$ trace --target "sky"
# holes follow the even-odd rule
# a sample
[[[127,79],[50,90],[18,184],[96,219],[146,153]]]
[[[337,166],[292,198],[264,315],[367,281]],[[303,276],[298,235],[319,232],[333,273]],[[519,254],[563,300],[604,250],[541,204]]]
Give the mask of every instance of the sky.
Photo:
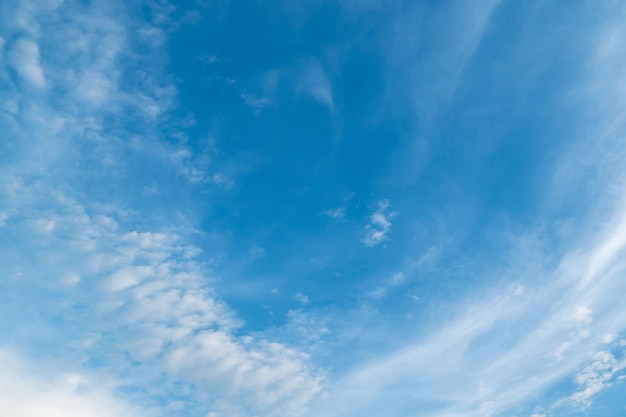
[[[626,3],[619,1],[276,0],[3,0],[0,9],[0,410],[14,417],[614,417],[626,413],[626,72]]]

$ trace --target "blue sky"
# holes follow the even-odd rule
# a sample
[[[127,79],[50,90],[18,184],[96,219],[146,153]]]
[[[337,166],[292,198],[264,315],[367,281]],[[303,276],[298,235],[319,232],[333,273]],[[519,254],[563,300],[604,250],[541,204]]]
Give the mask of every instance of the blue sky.
[[[228,1],[137,1],[7,0],[0,8],[0,409],[15,417],[335,417],[368,416],[497,417],[623,416],[626,406],[626,136],[626,6],[620,2],[512,1]]]

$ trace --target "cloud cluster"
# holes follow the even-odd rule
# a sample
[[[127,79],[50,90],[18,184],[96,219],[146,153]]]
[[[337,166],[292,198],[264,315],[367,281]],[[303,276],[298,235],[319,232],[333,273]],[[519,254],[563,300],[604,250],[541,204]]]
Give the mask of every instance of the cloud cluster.
[[[34,351],[46,347],[50,355],[71,353],[85,369],[96,364],[114,375],[128,375],[130,388],[142,392],[134,399],[143,404],[180,396],[180,402],[170,404],[172,413],[185,413],[188,406],[233,416],[241,414],[296,415],[303,413],[307,405],[323,388],[323,378],[304,354],[281,343],[258,336],[246,335],[235,312],[212,289],[211,271],[200,260],[201,251],[189,239],[198,232],[173,219],[165,227],[157,226],[118,198],[132,196],[133,191],[123,186],[136,178],[137,161],[169,169],[191,183],[205,182],[229,189],[234,183],[222,173],[207,171],[208,159],[194,154],[184,144],[167,141],[163,136],[189,123],[174,116],[176,89],[153,62],[160,62],[165,33],[153,23],[134,21],[123,2],[102,3],[11,1],[2,5],[2,50],[6,60],[0,60],[0,75],[8,86],[2,93],[1,127],[8,133],[6,145],[13,162],[0,168],[0,221],[9,236],[13,236],[12,251],[0,255],[7,278],[21,305],[32,305],[20,320],[39,322],[42,330],[11,341]],[[108,407],[97,395],[93,401],[52,386],[29,392],[36,379],[23,389],[16,385],[15,398],[32,394],[42,408],[27,402],[21,405],[2,403],[16,415],[80,415],[97,417],[142,415]],[[160,23],[168,18],[168,10],[153,10]],[[18,335],[21,321],[2,324]],[[7,312],[18,313],[12,299],[4,303]],[[194,395],[196,389],[210,394]],[[149,66],[151,74],[140,69]],[[151,195],[159,193],[155,185]]]
[[[49,280],[56,281],[53,292],[69,301],[54,308],[76,326],[70,344],[89,361],[97,361],[123,373],[133,368],[147,379],[158,369],[190,386],[205,387],[211,394],[204,402],[231,415],[247,410],[272,415],[295,415],[303,413],[307,405],[323,388],[323,376],[309,365],[307,356],[282,344],[261,338],[237,334],[241,325],[235,314],[211,289],[210,271],[196,260],[200,251],[175,232],[140,232],[130,229],[124,220],[116,216],[117,208],[87,208],[72,197],[39,183],[31,187],[17,181],[4,185],[3,194],[14,212],[10,226],[11,232],[24,234],[23,239],[15,243],[17,247],[32,247],[34,255],[42,259],[36,270],[12,262],[29,285],[45,289]]]
[[[365,234],[361,239],[361,243],[368,247],[374,247],[386,241],[392,225],[390,219],[397,215],[397,212],[389,212],[388,209],[390,204],[388,200],[382,200],[377,203],[377,208],[370,216],[370,223],[365,226]]]
[[[594,398],[596,396],[616,379],[626,368],[626,357],[617,358],[609,352],[605,351],[600,351],[595,355],[594,360],[576,375],[575,381],[579,385],[580,389],[570,396],[568,399],[577,408],[588,409],[591,405]]]

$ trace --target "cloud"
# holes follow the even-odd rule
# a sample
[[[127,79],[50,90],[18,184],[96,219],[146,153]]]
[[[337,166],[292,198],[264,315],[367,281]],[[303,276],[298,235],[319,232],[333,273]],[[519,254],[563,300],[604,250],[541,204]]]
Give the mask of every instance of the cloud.
[[[389,277],[384,279],[382,283],[374,289],[366,292],[366,295],[374,299],[381,299],[392,293],[394,289],[406,286],[415,280],[415,277],[429,270],[435,263],[439,255],[439,251],[437,247],[431,245],[425,253],[415,260],[412,259],[407,261],[405,267],[400,271],[394,273]],[[419,300],[418,296],[410,293],[409,297],[415,301]]]
[[[387,200],[382,200],[377,203],[378,208],[370,217],[370,224],[365,226],[365,234],[361,241],[366,247],[374,247],[386,241],[392,225],[390,219],[397,215],[397,212],[388,213],[389,201]]]
[[[319,103],[327,107],[332,114],[335,108],[332,87],[327,75],[318,59],[314,58],[307,58],[301,60],[299,64],[296,68],[296,87],[298,91],[312,98]]]
[[[592,316],[592,310],[585,306],[581,306],[583,307],[578,308],[574,314],[573,317],[573,321],[577,324],[581,325],[585,325],[589,324],[593,321]]]
[[[275,69],[265,72],[262,76],[253,78],[250,88],[241,90],[240,95],[244,102],[258,113],[265,108],[274,104],[278,99],[278,90],[280,81],[284,78],[286,72],[282,69]]]
[[[158,196],[167,195],[177,183],[158,180],[168,172],[192,184],[206,183],[229,189],[234,183],[223,171],[209,171],[209,144],[205,153],[169,139],[189,125],[187,117],[174,116],[176,91],[159,62],[163,34],[133,21],[122,3],[110,2],[78,7],[66,2],[46,11],[26,2],[15,2],[7,21],[7,39],[15,39],[23,22],[31,22],[29,36],[8,43],[11,68],[25,81],[37,87],[54,86],[34,93],[28,89],[9,88],[7,102],[17,103],[0,121],[15,149],[14,162],[0,166],[0,197],[9,235],[15,237],[11,251],[0,253],[0,260],[22,306],[29,305],[27,312],[11,303],[2,303],[6,311],[14,311],[19,320],[2,323],[12,343],[27,352],[46,350],[45,354],[56,359],[70,354],[84,370],[96,364],[111,375],[128,376],[125,389],[135,392],[134,401],[152,403],[162,400],[170,415],[189,415],[191,408],[220,415],[297,415],[303,413],[308,403],[325,387],[323,375],[307,355],[277,340],[247,334],[239,317],[215,292],[213,274],[200,248],[191,243],[201,232],[190,227],[179,200],[164,224],[133,203],[134,183],[146,177]],[[141,416],[139,412],[114,411],[80,406],[82,400],[51,387],[46,397],[68,398],[79,408],[54,402],[39,415]],[[16,415],[38,415],[27,401],[20,408],[11,403]],[[22,328],[33,322],[38,323],[26,333]],[[46,71],[39,78],[40,58]],[[47,54],[39,58],[39,48]]]
[[[14,7],[7,7],[7,36],[18,40],[7,43],[8,55],[15,56],[6,65],[35,61],[24,60],[26,50],[33,58],[37,49],[44,51],[45,85],[53,88],[35,92],[10,84],[1,101],[8,114],[4,121],[16,127],[11,137],[18,156],[28,154],[30,159],[18,158],[19,168],[28,171],[35,167],[44,170],[57,163],[75,167],[78,160],[91,162],[79,164],[82,176],[88,177],[99,170],[113,174],[126,174],[134,168],[127,166],[130,159],[141,159],[146,167],[161,163],[161,169],[177,170],[180,177],[193,184],[210,184],[228,190],[234,185],[231,175],[219,170],[219,166],[211,158],[215,146],[189,151],[190,147],[185,145],[187,130],[193,126],[194,118],[187,110],[182,116],[172,114],[176,107],[177,90],[160,62],[164,62],[164,48],[153,45],[154,36],[145,35],[158,33],[164,37],[167,32],[152,23],[134,19],[122,2],[100,3],[78,8],[68,2],[59,2],[53,7],[43,6],[42,2],[15,2]],[[14,139],[21,136],[30,138],[31,149],[26,149],[26,141]],[[23,36],[24,21],[30,29],[28,39]],[[180,139],[178,143],[170,141],[169,137]],[[88,140],[91,146],[78,146]],[[5,66],[0,60],[0,75]],[[116,120],[113,134],[111,120]],[[25,48],[16,48],[21,44],[27,43]],[[155,17],[164,12],[155,10]]]
[[[353,198],[355,194],[354,192],[349,192],[343,199],[343,205],[335,208],[322,211],[319,215],[324,215],[334,219],[343,219],[346,215],[347,210],[349,201]]]
[[[147,266],[130,266],[117,271],[107,278],[105,286],[110,291],[120,291],[138,284],[144,279],[154,273],[153,269]]]
[[[248,252],[251,257],[255,259],[259,259],[265,256],[265,249],[256,245],[252,245],[249,249]]]
[[[537,247],[529,250],[513,250],[508,261],[511,265],[494,273],[480,267],[469,271],[463,266],[450,283],[457,285],[462,296],[452,302],[444,302],[431,292],[439,316],[431,318],[434,331],[425,331],[408,342],[404,333],[395,341],[397,347],[374,359],[358,363],[338,382],[329,388],[328,406],[315,411],[324,416],[381,415],[409,415],[423,407],[423,416],[474,416],[489,411],[494,415],[519,414],[518,408],[545,410],[551,408],[554,392],[563,390],[563,382],[575,379],[577,385],[561,406],[575,402],[585,406],[610,385],[620,382],[621,359],[615,353],[622,350],[616,341],[626,330],[624,304],[617,295],[626,290],[622,277],[626,268],[624,183],[623,108],[623,74],[612,73],[624,59],[622,47],[588,80],[577,80],[572,87],[586,90],[575,97],[581,104],[580,114],[594,114],[575,125],[581,136],[570,140],[571,152],[558,162],[540,181],[550,185],[546,199],[550,209],[541,209],[535,220],[548,230],[537,230],[516,235],[513,240],[523,248],[525,239]],[[452,60],[462,65],[446,65],[457,80],[473,51],[472,46]],[[565,218],[573,224],[574,231],[555,240],[553,232]],[[503,261],[503,252],[494,250],[479,259],[485,266]],[[493,9],[489,8],[481,22],[470,43],[479,42]],[[420,284],[428,290],[442,283],[430,276],[423,276]],[[605,45],[600,35],[589,48],[593,55]],[[555,201],[552,196],[567,190],[571,199]],[[622,28],[623,13],[616,13],[615,26]],[[481,385],[492,392],[491,398],[480,391]],[[546,398],[544,403],[533,409],[536,399]],[[611,40],[621,45],[623,37],[616,36]],[[445,282],[448,274],[436,274]],[[590,100],[588,88],[593,91],[594,99]],[[429,104],[427,97],[423,97],[421,104]],[[602,30],[613,25],[603,23]],[[434,88],[438,94],[446,89]],[[388,327],[396,325],[391,319]],[[520,227],[529,228],[523,221]]]
[[[338,208],[326,210],[322,212],[322,214],[334,219],[341,219],[345,217],[346,213],[346,207],[338,207]]]
[[[240,95],[243,100],[245,104],[251,107],[256,110],[261,110],[271,105],[273,101],[271,98],[262,96],[257,96],[247,91],[242,91]]]
[[[314,410],[320,416],[345,416],[360,415],[367,409],[370,416],[399,414],[430,404],[437,404],[426,415],[438,416],[442,415],[469,416],[487,412],[497,415],[524,404],[541,393],[549,393],[553,386],[578,373],[576,380],[580,388],[555,408],[571,404],[585,405],[613,381],[617,382],[625,362],[608,353],[611,349],[619,349],[617,338],[607,339],[606,334],[611,332],[621,334],[626,331],[626,316],[616,294],[622,294],[625,289],[621,278],[626,268],[622,257],[614,257],[602,272],[593,276],[588,287],[579,284],[587,282],[587,268],[594,263],[598,249],[613,241],[626,214],[623,206],[618,206],[604,229],[594,236],[582,235],[575,246],[562,256],[557,264],[551,263],[521,274],[524,269],[519,263],[533,262],[543,257],[542,248],[537,248],[532,252],[518,252],[509,270],[498,272],[504,276],[515,275],[520,281],[505,280],[492,289],[484,289],[472,295],[467,302],[450,308],[457,312],[453,318],[441,319],[439,329],[420,336],[410,342],[397,342],[400,346],[377,358],[359,363],[328,388],[329,398]],[[391,394],[395,397],[392,409],[382,405]],[[390,278],[389,285],[402,280],[399,276]],[[626,245],[621,245],[615,253],[622,253]],[[560,360],[553,360],[555,353]]]
[[[310,302],[309,297],[305,295],[299,292],[300,293],[295,294],[294,299],[300,303],[304,305],[309,304]]]
[[[260,76],[254,77],[249,88],[241,90],[240,96],[244,102],[258,113],[262,110],[279,102],[284,91],[280,88],[287,85],[296,96],[311,99],[327,108],[331,114],[335,112],[335,107],[331,83],[321,63],[317,58],[306,57],[298,59],[290,65],[269,70],[265,72]]]
[[[397,272],[399,273],[395,273],[380,286],[367,294],[373,298],[381,298],[386,296],[390,290],[396,287],[403,285],[406,281],[406,276],[401,272]]]
[[[319,345],[323,340],[323,338],[328,336],[332,333],[329,327],[330,318],[325,315],[301,309],[290,310],[287,314],[288,322],[282,330],[287,332],[289,337],[296,339],[298,346],[304,346],[309,348],[313,345]]]
[[[87,375],[70,372],[48,375],[52,372],[41,367],[43,360],[35,368],[32,364],[26,365],[22,359],[3,349],[0,353],[0,366],[3,370],[0,376],[0,409],[7,415],[15,417],[137,417],[154,415],[146,410],[130,404],[112,389],[107,381]]]
[[[424,11],[425,5],[420,3],[414,3],[395,16],[390,37],[383,39],[385,53],[394,73],[403,75],[394,77],[389,81],[397,83],[396,87],[405,90],[395,92],[401,97],[408,93],[414,113],[429,119],[446,108],[453,95],[463,74],[479,46],[491,19],[500,4],[500,0],[482,0],[465,5],[449,4],[441,4],[433,14],[434,24],[421,30],[417,29],[414,23]],[[425,39],[433,39],[436,44],[434,48],[425,48],[423,43]],[[423,47],[424,53],[406,53],[411,50],[419,51]]]
[[[47,232],[46,246],[34,248],[34,254],[51,260],[49,264],[39,263],[35,270],[20,265],[24,279],[34,285],[39,285],[38,275],[57,276],[65,286],[54,290],[76,294],[71,301],[60,308],[64,316],[80,323],[74,334],[68,335],[78,350],[74,353],[105,364],[111,372],[127,373],[132,368],[134,375],[142,375],[144,383],[162,384],[152,373],[158,369],[169,378],[176,378],[181,385],[204,387],[210,395],[195,399],[206,406],[212,403],[217,412],[227,415],[262,413],[266,415],[299,415],[305,412],[308,403],[324,389],[324,375],[310,364],[307,355],[284,344],[261,337],[246,335],[241,329],[242,323],[228,306],[216,296],[208,284],[207,271],[196,260],[199,250],[187,242],[183,236],[167,231],[158,232],[126,230],[123,219],[116,217],[117,208],[87,208],[71,197],[40,183],[33,188],[17,182],[5,199],[17,213],[11,227],[26,225],[32,215],[44,210],[56,226]],[[25,241],[14,242],[19,247],[31,244],[25,235]],[[66,286],[67,277],[80,277]],[[179,400],[184,405],[192,401],[183,397]],[[300,294],[297,299],[305,303],[306,297]],[[107,336],[93,338],[94,334]]]
[[[239,407],[250,408],[266,415],[298,415],[304,412],[309,401],[322,390],[321,380],[311,379],[304,363],[307,357],[280,344],[262,341],[258,342],[248,336],[238,341],[231,335],[218,331],[198,333],[191,343],[175,348],[165,355],[166,368],[172,372],[182,374],[194,381],[207,384],[209,388],[224,404],[228,398],[230,403],[219,406],[224,414],[240,412]]]
[[[92,161],[86,165],[81,165],[81,175],[87,177],[94,171],[100,169],[116,172],[126,161],[118,156],[134,144],[131,132],[125,129],[131,124],[151,143],[151,150],[159,147],[159,140],[154,140],[155,118],[171,108],[173,88],[162,81],[156,65],[151,73],[123,70],[121,63],[140,66],[159,52],[130,53],[133,42],[132,29],[136,22],[131,21],[120,3],[94,4],[89,7],[75,7],[68,2],[46,3],[25,1],[7,5],[5,35],[16,40],[7,44],[7,65],[17,73],[24,83],[38,87],[38,91],[10,83],[2,96],[9,109],[1,123],[12,132],[7,139],[12,142],[15,158],[11,168],[34,174],[48,169],[55,164],[64,165],[66,170],[76,166],[76,161]],[[106,126],[110,119],[118,120],[119,136],[111,135]],[[89,140],[91,146],[76,146]],[[26,25],[29,37],[23,36]],[[40,57],[39,50],[46,52]]]
[[[224,174],[221,172],[217,172],[213,174],[211,178],[211,182],[228,190],[232,188],[234,184],[234,182]]]
[[[600,276],[605,272],[606,268],[610,266],[614,260],[622,251],[626,245],[626,217],[624,217],[621,222],[615,225],[615,233],[612,234],[611,238],[604,242],[600,247],[596,248],[591,256],[591,259],[587,267],[586,273],[580,284],[582,286],[587,286],[595,279]]]
[[[40,56],[39,47],[37,43],[30,39],[25,38],[21,38],[12,42],[8,54],[8,63],[26,83],[37,88],[45,88],[46,82],[43,70],[40,63]]]
[[[619,359],[609,352],[601,351],[595,355],[594,360],[575,376],[575,380],[580,389],[565,399],[556,403],[559,404],[565,403],[579,409],[585,410],[590,407],[595,396],[618,379],[617,377],[626,369],[626,356]]]

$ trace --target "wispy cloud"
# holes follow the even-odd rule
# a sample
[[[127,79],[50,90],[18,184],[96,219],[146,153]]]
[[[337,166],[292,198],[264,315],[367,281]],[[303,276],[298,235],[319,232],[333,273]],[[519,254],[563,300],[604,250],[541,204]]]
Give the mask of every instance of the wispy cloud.
[[[380,286],[368,293],[371,297],[376,298],[381,298],[387,295],[390,290],[403,284],[406,282],[406,276],[401,272],[397,272],[399,273],[395,273]]]
[[[332,86],[320,61],[314,57],[299,58],[291,65],[275,68],[265,72],[260,76],[254,77],[249,88],[241,90],[240,95],[246,104],[258,112],[281,101],[281,94],[294,94],[298,97],[311,99],[327,108],[333,114],[335,109]],[[287,91],[283,87],[288,87]]]
[[[334,219],[340,219],[345,217],[346,213],[346,208],[344,207],[339,207],[333,209],[325,210],[325,211],[321,213],[323,214]]]
[[[365,234],[360,241],[367,247],[374,247],[386,241],[392,225],[390,219],[397,215],[397,212],[389,212],[388,209],[390,204],[388,200],[382,200],[377,203],[377,209],[370,215],[370,223],[365,226]]]
[[[241,97],[246,104],[256,110],[260,110],[271,105],[273,101],[270,97],[262,96],[257,96],[247,91],[241,91]]]
[[[428,64],[417,66],[415,60],[419,55],[406,53],[407,49],[424,47],[425,33],[415,28],[414,21],[420,17],[424,4],[414,3],[402,13],[397,15],[393,25],[392,37],[383,40],[386,44],[385,52],[390,62],[397,70],[405,72],[403,76],[389,81],[402,83],[396,87],[405,89],[404,94],[408,93],[414,111],[424,117],[430,122],[435,115],[447,106],[457,87],[461,76],[474,55],[482,40],[491,18],[500,3],[500,0],[484,0],[464,5],[446,4],[439,9],[436,18],[438,23],[428,28],[428,39],[436,39],[437,47],[427,52],[428,56],[421,59],[428,59]],[[453,30],[442,29],[453,26]]]
[[[300,64],[296,68],[296,88],[302,93],[312,98],[321,104],[327,107],[332,114],[335,109],[332,87],[330,82],[319,60],[312,58],[300,60]]]
[[[299,292],[295,294],[294,299],[300,303],[304,305],[309,304],[310,302],[309,297]]]
[[[249,249],[248,252],[251,257],[255,259],[259,259],[264,257],[266,252],[264,248],[256,245],[252,245]]]
[[[620,258],[613,258],[610,270],[593,275],[593,291],[579,285],[587,280],[584,272],[594,261],[596,251],[612,241],[620,231],[614,227],[622,222],[625,212],[620,205],[606,229],[596,236],[580,237],[581,248],[575,247],[561,258],[561,263],[555,267],[541,269],[541,279],[526,278],[505,288],[497,288],[482,294],[461,307],[457,318],[444,324],[441,329],[392,351],[385,357],[359,364],[329,391],[334,393],[331,400],[332,410],[324,408],[317,410],[324,415],[357,415],[367,408],[374,415],[382,415],[383,409],[374,408],[382,403],[374,397],[357,405],[356,397],[363,398],[362,393],[386,395],[391,391],[399,395],[395,409],[399,412],[424,402],[442,403],[427,415],[446,415],[471,416],[488,406],[494,416],[524,402],[583,369],[577,380],[582,388],[571,396],[568,403],[586,404],[615,378],[624,367],[623,360],[607,353],[606,335],[613,331],[626,332],[626,321],[615,295],[623,285],[618,280],[626,265]],[[455,377],[460,371],[464,376],[461,382]],[[625,245],[616,249],[623,254]],[[530,253],[524,253],[524,259],[529,260]],[[612,346],[617,348],[618,342],[612,341]],[[510,273],[517,273],[515,265]]]
[[[343,205],[333,208],[322,211],[319,215],[324,215],[329,217],[333,219],[342,219],[346,216],[350,200],[354,197],[355,193],[350,191],[343,199]]]
[[[438,255],[438,251],[436,247],[430,247],[425,253],[416,260],[412,260],[408,261],[403,269],[382,280],[382,283],[372,290],[366,292],[366,296],[376,299],[381,299],[392,293],[396,289],[406,286],[415,280],[415,276],[425,271],[435,263]],[[419,300],[419,296],[410,293],[409,297],[415,301]]]

